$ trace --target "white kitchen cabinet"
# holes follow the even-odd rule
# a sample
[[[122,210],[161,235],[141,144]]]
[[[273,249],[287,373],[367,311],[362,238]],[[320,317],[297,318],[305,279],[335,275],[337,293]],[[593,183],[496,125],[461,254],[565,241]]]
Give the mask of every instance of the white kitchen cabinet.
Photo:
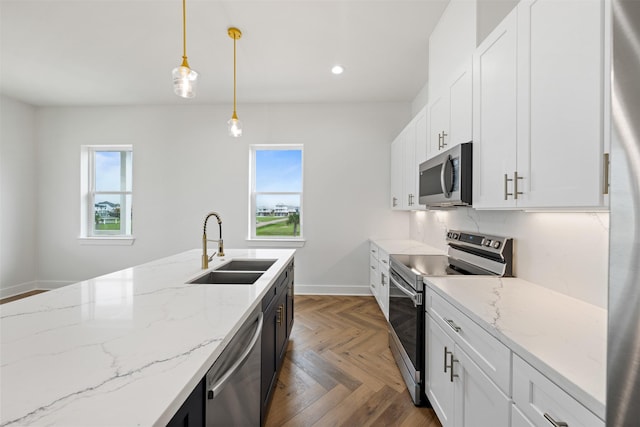
[[[418,185],[418,168],[420,163],[426,159],[428,122],[426,107],[416,115],[391,144],[391,207],[395,210],[418,210],[426,208],[419,204]]]
[[[429,136],[429,144],[428,155],[432,157],[443,151],[461,143],[472,141],[472,100],[473,92],[472,87],[473,83],[472,78],[472,61],[468,60],[463,67],[453,74],[453,79],[441,90],[441,94],[433,99],[428,106],[430,127]]]
[[[526,417],[518,408],[515,404],[512,404],[511,411],[511,427],[535,427],[533,423],[530,422]]]
[[[391,208],[394,210],[401,210],[405,209],[403,202],[404,198],[404,181],[405,177],[404,172],[404,142],[403,135],[401,132],[391,144],[391,158],[390,177],[391,181],[390,185],[391,191]]]
[[[491,380],[505,393],[510,393],[511,377],[511,350],[475,322],[439,295],[434,292],[431,297],[429,310],[431,315],[454,339],[457,345],[465,351]]]
[[[509,426],[511,401],[476,364],[455,342],[444,330],[433,317],[428,316],[427,336],[428,342],[427,364],[428,368],[428,382],[427,395],[443,427],[500,426]]]
[[[605,116],[608,81],[604,73],[609,45],[603,0],[568,1],[540,0],[523,0],[479,46],[474,55],[474,106],[473,110],[474,172],[474,207],[481,209],[518,209],[597,208],[606,206],[607,167],[605,152],[608,141],[608,125]]]
[[[378,269],[380,277],[378,292],[376,296],[379,305],[386,319],[389,320],[389,254],[380,248],[379,250]]]
[[[516,170],[517,105],[517,12],[515,8],[479,46],[474,55],[474,77],[473,154],[474,165],[473,204],[474,208],[504,208],[515,207],[518,200],[507,186]]]
[[[562,421],[569,426],[592,427],[604,427],[605,423],[571,396],[518,356],[513,354],[513,399],[515,407],[521,412],[519,423],[514,426],[522,425],[527,426],[527,422],[537,427],[545,427],[552,425],[554,420],[560,426]]]
[[[518,6],[518,138],[518,172],[522,164],[529,164],[527,173],[519,174],[524,178],[519,186],[526,195],[526,205],[530,207],[597,207],[604,203],[603,197],[605,136],[604,131],[604,87],[610,76],[604,73],[604,54],[609,51],[609,36],[605,37],[603,0],[560,1],[554,0],[522,0]]]
[[[389,291],[388,287],[389,277],[389,254],[374,243],[370,241],[370,246],[369,261],[370,289],[387,320],[389,317],[388,307],[389,309]]]

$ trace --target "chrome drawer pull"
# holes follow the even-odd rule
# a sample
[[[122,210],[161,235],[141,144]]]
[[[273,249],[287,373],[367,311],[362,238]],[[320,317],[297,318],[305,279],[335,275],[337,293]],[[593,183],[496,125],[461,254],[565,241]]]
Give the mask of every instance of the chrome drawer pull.
[[[548,413],[544,413],[544,418],[548,420],[554,427],[569,427],[567,423],[562,421],[557,421],[552,418]]]
[[[454,322],[453,320],[449,319],[443,318],[448,325],[457,333],[458,333],[461,331],[461,327],[457,326]]]
[[[444,373],[446,373],[448,368],[447,361],[447,354],[449,353],[447,348],[445,345],[444,350],[444,355],[443,359],[444,363]]]

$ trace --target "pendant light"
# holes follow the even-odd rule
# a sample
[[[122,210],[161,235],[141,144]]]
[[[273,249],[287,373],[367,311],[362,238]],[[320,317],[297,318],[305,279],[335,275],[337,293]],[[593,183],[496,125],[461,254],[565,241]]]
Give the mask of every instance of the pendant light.
[[[232,118],[227,122],[228,126],[229,135],[233,137],[240,137],[242,134],[242,126],[236,112],[236,41],[240,38],[242,34],[239,29],[231,26],[228,30],[228,34],[234,41],[234,71],[233,94],[233,111]]]
[[[194,98],[196,89],[198,73],[189,67],[186,51],[186,0],[183,0],[183,60],[180,66],[175,68],[172,73],[173,77],[174,91],[178,96],[185,98]]]

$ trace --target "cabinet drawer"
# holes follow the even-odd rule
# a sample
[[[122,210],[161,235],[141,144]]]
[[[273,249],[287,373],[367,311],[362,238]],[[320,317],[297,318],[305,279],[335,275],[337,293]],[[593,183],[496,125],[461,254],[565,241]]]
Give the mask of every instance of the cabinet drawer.
[[[370,255],[376,259],[377,261],[378,257],[378,246],[373,243],[370,243]]]
[[[433,291],[431,295],[431,305],[429,309],[433,317],[438,321],[454,340],[472,359],[482,370],[507,396],[511,396],[511,350],[500,342],[467,316],[461,312]]]
[[[516,406],[535,427],[548,427],[553,425],[551,421],[545,418],[545,414],[558,423],[563,422],[570,427],[604,427],[605,425],[603,421],[563,390],[514,353],[513,358],[513,399]]]
[[[389,266],[389,255],[387,252],[380,248],[378,248],[378,259],[380,263],[381,269],[384,270],[384,269],[388,270]]]

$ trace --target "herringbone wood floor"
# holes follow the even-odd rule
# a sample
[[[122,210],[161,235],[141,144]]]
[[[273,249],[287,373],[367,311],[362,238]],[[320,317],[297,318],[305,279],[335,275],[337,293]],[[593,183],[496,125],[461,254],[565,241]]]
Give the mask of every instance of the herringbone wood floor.
[[[441,427],[432,409],[414,407],[388,346],[387,322],[373,297],[317,296],[295,296],[295,322],[285,360],[280,373],[265,426],[412,426]]]

